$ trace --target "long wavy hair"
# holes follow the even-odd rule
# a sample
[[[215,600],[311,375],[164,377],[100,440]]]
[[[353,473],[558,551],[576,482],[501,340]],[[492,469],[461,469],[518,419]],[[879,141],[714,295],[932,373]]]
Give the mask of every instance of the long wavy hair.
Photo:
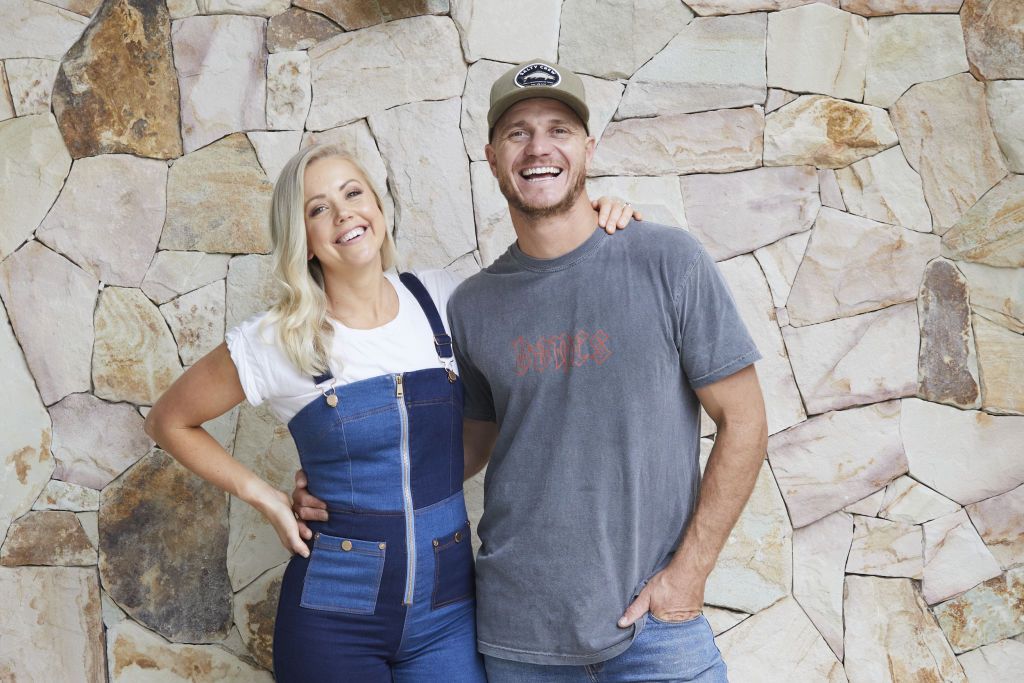
[[[273,192],[270,214],[271,233],[273,249],[274,274],[282,289],[280,300],[272,306],[266,319],[268,324],[276,323],[278,345],[295,367],[305,374],[318,375],[326,370],[333,340],[333,329],[329,321],[323,271],[317,258],[309,259],[303,206],[304,190],[304,172],[309,164],[327,158],[341,158],[351,163],[361,172],[381,211],[385,213],[380,193],[372,184],[364,168],[341,147],[329,144],[319,144],[300,151],[287,162],[280,173]],[[385,238],[380,250],[383,271],[390,269],[395,262],[395,246],[390,233],[385,229]]]

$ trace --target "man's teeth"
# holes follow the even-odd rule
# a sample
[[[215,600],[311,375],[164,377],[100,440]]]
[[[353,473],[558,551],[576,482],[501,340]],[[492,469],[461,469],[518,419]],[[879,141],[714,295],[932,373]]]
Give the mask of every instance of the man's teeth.
[[[352,240],[362,235],[365,231],[365,227],[358,227],[344,234],[340,239],[341,242],[347,242]]]
[[[556,177],[561,173],[560,169],[553,167],[538,167],[524,170],[522,173],[523,177],[528,179],[533,176],[542,175],[548,175]]]

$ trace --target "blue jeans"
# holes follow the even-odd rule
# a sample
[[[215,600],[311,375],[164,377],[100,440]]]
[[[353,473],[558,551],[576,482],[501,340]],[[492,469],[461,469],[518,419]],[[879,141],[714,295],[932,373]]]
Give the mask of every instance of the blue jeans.
[[[485,656],[485,664],[489,683],[641,683],[653,681],[690,681],[702,683],[727,683],[726,666],[715,643],[710,626],[703,615],[689,621],[678,623],[663,622],[648,614],[643,630],[625,652],[609,660],[595,664],[582,666],[541,665],[518,662]]]

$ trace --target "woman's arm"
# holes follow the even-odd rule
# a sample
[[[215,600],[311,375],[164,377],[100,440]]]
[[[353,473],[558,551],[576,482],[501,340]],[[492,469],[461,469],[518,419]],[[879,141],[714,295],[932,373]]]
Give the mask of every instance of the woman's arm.
[[[145,424],[146,433],[162,448],[187,468],[209,482],[248,503],[261,512],[275,528],[283,545],[291,551],[308,557],[308,549],[299,536],[297,523],[291,511],[287,495],[276,490],[230,455],[201,425],[231,409],[245,398],[236,369],[226,345],[222,344],[198,361],[163,394],[148,414]]]

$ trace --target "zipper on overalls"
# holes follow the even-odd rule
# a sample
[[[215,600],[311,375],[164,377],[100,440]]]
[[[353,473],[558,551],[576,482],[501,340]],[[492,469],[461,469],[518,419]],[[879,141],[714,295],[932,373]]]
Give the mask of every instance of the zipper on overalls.
[[[416,559],[415,540],[415,527],[411,488],[411,473],[410,458],[408,446],[408,415],[404,399],[403,374],[395,374],[396,394],[401,420],[401,452],[402,474],[402,489],[405,520],[406,536],[407,568],[407,580],[403,604],[408,605],[412,604],[414,591]]]

